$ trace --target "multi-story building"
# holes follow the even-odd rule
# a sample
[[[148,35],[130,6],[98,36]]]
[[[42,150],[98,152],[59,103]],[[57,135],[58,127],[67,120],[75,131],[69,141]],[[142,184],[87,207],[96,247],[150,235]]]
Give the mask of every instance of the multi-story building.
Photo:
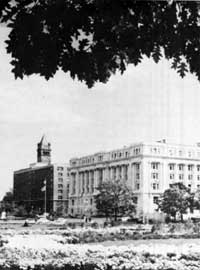
[[[79,158],[74,158],[70,160],[70,183],[69,206],[69,214],[74,215],[81,215],[87,212],[95,215],[95,208],[94,195],[97,193],[96,188],[102,181],[120,179],[126,182],[133,190],[137,204],[137,215],[146,216],[152,216],[157,208],[156,202],[161,194],[168,188],[171,183],[181,182],[193,190],[200,188],[200,144],[194,145],[181,145],[169,144],[164,140],[159,142],[149,143],[142,143],[134,144],[128,147],[107,152],[102,152],[92,155]]]
[[[14,199],[16,204],[25,206],[28,211],[34,210],[44,212],[46,203],[46,212],[56,212],[60,214],[67,214],[68,210],[69,181],[69,172],[67,164],[61,164],[51,163],[51,145],[46,140],[44,135],[38,145],[37,152],[37,163],[30,164],[29,168],[22,169],[14,172]]]

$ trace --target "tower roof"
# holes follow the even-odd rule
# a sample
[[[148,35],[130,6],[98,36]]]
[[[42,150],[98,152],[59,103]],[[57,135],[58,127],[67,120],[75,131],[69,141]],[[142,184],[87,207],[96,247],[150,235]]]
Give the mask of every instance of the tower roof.
[[[45,134],[44,134],[41,139],[40,143],[38,144],[43,145],[48,145],[49,144],[46,138]]]

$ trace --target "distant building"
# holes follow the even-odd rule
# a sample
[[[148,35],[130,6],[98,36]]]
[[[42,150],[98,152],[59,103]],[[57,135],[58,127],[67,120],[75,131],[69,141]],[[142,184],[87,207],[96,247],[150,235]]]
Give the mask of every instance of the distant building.
[[[161,194],[168,188],[171,183],[181,182],[194,191],[200,188],[200,145],[193,146],[189,145],[181,145],[169,144],[164,140],[159,142],[147,143],[142,143],[134,144],[128,147],[107,152],[102,152],[79,158],[70,159],[70,183],[69,206],[69,214],[76,216],[88,213],[95,215],[96,211],[94,197],[96,193],[96,188],[102,181],[120,179],[126,182],[132,188],[137,204],[137,216],[150,217],[154,215],[157,208],[156,202]]]
[[[60,214],[67,214],[68,210],[68,203],[69,181],[69,173],[67,164],[51,164],[51,146],[46,139],[44,135],[41,140],[38,144],[37,153],[37,163],[30,164],[29,168],[22,169],[14,172],[14,196],[15,204],[19,205],[23,205],[29,211],[36,211],[45,212],[45,195],[46,197],[46,208],[47,212],[56,212]]]

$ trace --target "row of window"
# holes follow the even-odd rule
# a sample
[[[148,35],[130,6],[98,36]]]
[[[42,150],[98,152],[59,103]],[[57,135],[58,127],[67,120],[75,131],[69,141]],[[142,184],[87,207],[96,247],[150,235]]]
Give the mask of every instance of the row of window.
[[[159,183],[152,183],[151,186],[153,190],[159,190]],[[135,185],[135,190],[139,190],[140,189],[140,185],[141,184],[137,183]]]
[[[87,204],[88,206],[88,204],[92,205],[93,203],[93,198],[89,198],[91,199],[86,199],[83,203],[79,201],[78,204],[82,203],[83,204]],[[71,201],[72,206],[76,205],[75,204],[75,200],[73,198]]]
[[[177,164],[178,168],[178,170],[182,171],[183,169],[184,171],[184,167],[187,166],[188,171],[193,171],[193,170],[195,166],[196,165],[188,164],[190,165],[181,164]],[[157,162],[152,162],[151,164],[151,168],[154,170],[158,170],[159,168],[159,163]],[[176,164],[171,163],[170,165],[169,163],[169,170],[175,170],[175,168]],[[200,172],[200,165],[197,165],[196,167],[198,172],[199,170]]]
[[[183,180],[184,178],[184,174],[179,174],[178,176],[179,180]],[[193,175],[191,174],[188,175],[188,180],[193,180]],[[174,174],[170,174],[170,178],[171,180],[175,179],[175,175]],[[197,180],[200,181],[200,175],[197,175]]]
[[[125,157],[125,158],[128,157],[129,157],[130,153],[129,151],[125,151],[125,152],[123,151],[119,151],[121,152],[115,152],[111,154],[111,158],[114,159]],[[133,153],[131,154],[135,155],[139,155],[140,153],[140,148],[137,147],[133,149]]]
[[[178,169],[180,170],[184,170],[184,166],[187,166],[188,171],[193,171],[193,170],[195,167],[195,165],[189,164],[190,165],[178,164]],[[171,170],[175,170],[175,164],[169,164],[169,169]],[[196,167],[198,172],[199,170],[200,172],[200,165],[198,165]]]
[[[159,183],[152,183],[151,186],[153,190],[159,190]],[[140,188],[140,183],[135,183],[135,190],[139,190]]]
[[[122,174],[123,174],[123,178],[127,179],[128,177],[128,166],[124,166],[124,171],[122,171],[122,166],[119,166],[118,169],[118,171],[116,167],[115,166],[112,170],[112,173],[110,169],[109,172],[110,177],[114,178],[122,178]],[[94,171],[88,172],[90,171],[87,171],[83,173],[81,171],[79,178],[79,179],[84,180],[84,179],[89,180],[90,178],[93,182],[94,178]],[[103,178],[103,169],[99,169],[98,172],[98,179],[101,181]],[[75,173],[72,173],[71,176],[72,181],[74,181],[76,178]]]
[[[131,152],[127,150],[125,151],[119,151],[111,153],[111,159],[125,158],[129,157],[130,153]],[[89,158],[84,158],[80,160],[79,161],[79,165],[83,165],[96,162],[95,161],[95,158],[96,157],[87,157]],[[141,148],[137,147],[133,149],[133,153],[131,154],[135,155],[139,155],[141,150],[139,149]],[[102,154],[97,156],[97,160],[96,161],[99,162],[103,161],[103,156]],[[71,161],[71,165],[74,166],[78,165],[78,161],[73,160],[75,161]]]
[[[151,176],[152,179],[159,179],[159,174],[157,173],[152,173]],[[172,174],[172,172],[169,176],[169,177],[171,180],[175,179],[175,174]],[[180,180],[184,179],[184,174],[180,174],[178,175],[179,179]],[[193,175],[191,174],[189,174],[188,177],[189,180],[192,180],[193,179]],[[200,180],[200,175],[197,175],[197,180]],[[137,173],[136,175],[136,179],[139,179],[139,177]]]
[[[96,162],[95,161],[95,157],[87,157],[89,158],[85,158],[75,161],[71,161],[71,165],[73,166],[80,165],[86,165],[92,163]],[[97,162],[99,162],[103,161],[103,155],[101,154],[97,156]]]
[[[151,164],[151,168],[154,170],[158,170],[159,166],[159,163],[155,162],[152,162]]]
[[[177,156],[182,157],[183,155],[187,155],[187,157],[191,157],[195,156],[195,152],[192,150],[187,151],[183,150],[180,150],[172,148],[170,149],[168,149],[168,155],[171,156],[175,156],[179,155]],[[153,154],[159,154],[161,153],[161,149],[158,147],[152,147],[151,149],[150,147],[150,152]],[[198,150],[197,155],[199,157],[200,157],[200,153]]]

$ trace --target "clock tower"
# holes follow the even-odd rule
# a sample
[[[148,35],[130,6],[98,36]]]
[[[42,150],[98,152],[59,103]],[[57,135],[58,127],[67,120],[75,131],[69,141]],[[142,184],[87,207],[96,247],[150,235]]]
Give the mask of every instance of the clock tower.
[[[37,154],[37,162],[40,163],[46,163],[50,164],[51,162],[51,144],[47,142],[45,135],[43,135],[40,142],[38,143]]]

